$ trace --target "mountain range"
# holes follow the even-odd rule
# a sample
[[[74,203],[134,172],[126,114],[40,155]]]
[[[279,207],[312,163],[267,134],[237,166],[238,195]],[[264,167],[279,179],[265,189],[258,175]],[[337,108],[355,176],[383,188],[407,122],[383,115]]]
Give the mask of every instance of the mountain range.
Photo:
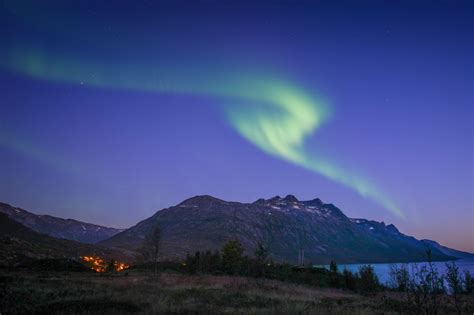
[[[105,246],[133,250],[137,250],[141,245],[145,236],[156,224],[162,229],[162,258],[167,259],[176,259],[195,251],[220,249],[225,242],[231,239],[237,239],[244,245],[247,255],[251,256],[259,243],[268,246],[272,260],[280,262],[297,263],[299,250],[304,250],[306,263],[327,263],[333,260],[342,263],[361,263],[422,261],[427,259],[427,249],[431,250],[432,260],[445,260],[456,256],[457,252],[444,250],[438,246],[403,234],[393,225],[362,219],[350,219],[338,208],[332,204],[324,203],[318,198],[301,202],[291,194],[283,198],[277,196],[270,199],[260,199],[252,203],[229,202],[209,196],[198,196],[188,199],[177,205],[157,212],[149,218],[140,222],[134,226],[98,243]]]
[[[461,259],[470,259],[474,258],[474,254],[467,252],[454,249],[441,245],[437,242],[432,240],[423,239],[422,241],[432,247],[436,248],[446,255]]]
[[[474,258],[474,254],[464,252],[449,248],[430,240],[419,240],[401,233],[394,225],[360,218],[349,218],[338,208],[332,204],[323,202],[317,198],[312,200],[302,201],[291,195],[282,198],[278,196],[268,199],[260,199],[252,203],[245,203],[225,201],[211,196],[204,195],[190,198],[174,206],[158,211],[152,216],[125,230],[114,229],[73,220],[67,220],[44,215],[40,216],[9,205],[0,203],[0,212],[6,213],[2,220],[9,220],[7,225],[22,224],[21,237],[14,233],[13,238],[25,240],[27,243],[34,244],[40,253],[50,253],[54,249],[63,255],[81,252],[102,252],[105,256],[120,255],[131,258],[140,248],[146,235],[156,226],[160,227],[162,235],[160,256],[162,260],[178,260],[197,251],[218,250],[229,240],[238,239],[244,246],[246,255],[252,256],[259,243],[269,248],[270,258],[276,262],[297,263],[299,252],[304,251],[305,263],[327,263],[334,260],[340,263],[362,263],[405,262],[423,261],[427,259],[427,253],[429,249],[433,260],[447,260],[455,258]],[[98,243],[87,248],[80,247],[76,241]],[[72,250],[61,250],[66,245]],[[27,234],[33,234],[33,238],[26,238]],[[14,252],[14,247],[10,246],[10,253]],[[1,234],[4,238],[9,235]],[[23,245],[20,252],[25,250]]]
[[[37,232],[48,235],[53,237],[72,240],[80,242],[93,244],[111,237],[124,230],[122,230],[83,222],[72,219],[65,219],[47,215],[40,215],[32,213],[20,208],[4,203],[0,203],[0,212],[4,213],[14,220]]]
[[[37,259],[56,258],[70,258],[79,259],[80,256],[99,256],[108,259],[119,259],[123,261],[130,260],[130,255],[125,254],[123,250],[118,250],[90,244],[82,243],[70,240],[56,238],[51,236],[39,233],[14,220],[4,213],[0,213],[0,266],[12,266],[24,264]]]

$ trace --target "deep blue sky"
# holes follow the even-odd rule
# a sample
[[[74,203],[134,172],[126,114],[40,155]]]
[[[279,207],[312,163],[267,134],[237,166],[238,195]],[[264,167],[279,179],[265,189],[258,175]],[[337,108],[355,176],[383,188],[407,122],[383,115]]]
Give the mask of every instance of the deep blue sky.
[[[240,2],[172,2],[137,1],[95,4],[91,1],[51,2],[4,1],[0,6],[0,87],[0,200],[35,212],[73,218],[111,226],[128,227],[162,209],[197,194],[209,194],[223,199],[250,202],[258,199],[291,193],[302,199],[320,198],[339,206],[348,216],[369,218],[394,223],[404,232],[420,238],[431,238],[451,246],[474,251],[473,183],[474,63],[474,6],[468,1],[337,1],[244,3]],[[270,77],[277,76],[310,93],[327,100],[332,109],[331,119],[307,140],[307,147],[368,178],[400,206],[407,218],[401,219],[347,187],[264,152],[242,137],[228,122],[219,103],[214,97],[190,93],[145,91],[135,88],[123,88],[123,82],[134,87],[147,84],[143,71],[157,67],[173,72],[174,84],[203,76],[212,77],[216,71],[231,76],[241,69]],[[58,80],[42,74],[36,78],[11,66],[9,57],[33,50],[59,63],[69,78]],[[87,71],[94,68],[120,75],[105,86],[95,86],[70,79],[79,69],[71,60],[80,62]]]

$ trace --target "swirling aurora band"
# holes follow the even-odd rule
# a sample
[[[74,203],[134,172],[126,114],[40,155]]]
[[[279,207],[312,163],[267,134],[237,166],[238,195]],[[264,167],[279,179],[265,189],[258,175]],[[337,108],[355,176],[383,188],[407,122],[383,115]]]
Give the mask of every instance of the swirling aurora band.
[[[101,64],[94,64],[32,51],[27,53],[16,51],[7,57],[5,66],[12,70],[37,78],[107,88],[118,88],[142,91],[202,95],[214,97],[224,103],[228,119],[233,128],[243,137],[268,154],[285,160],[322,175],[329,179],[351,188],[364,197],[373,200],[398,217],[404,218],[404,214],[394,202],[370,182],[337,166],[326,159],[308,153],[304,146],[305,139],[316,131],[329,117],[329,109],[324,101],[315,99],[307,93],[286,82],[258,75],[250,75],[234,72],[230,75],[209,71],[213,76],[193,73],[189,70],[182,71],[176,70],[170,71],[136,66],[131,68],[123,67],[108,67]]]

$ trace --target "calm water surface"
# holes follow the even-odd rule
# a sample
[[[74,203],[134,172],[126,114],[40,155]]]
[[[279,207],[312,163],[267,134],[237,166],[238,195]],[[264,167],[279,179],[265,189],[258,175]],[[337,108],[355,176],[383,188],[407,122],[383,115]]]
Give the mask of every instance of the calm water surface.
[[[382,264],[378,263],[376,264],[371,264],[381,283],[389,284],[390,276],[390,270],[391,266],[395,265],[399,266],[402,264]],[[455,261],[456,264],[461,272],[468,270],[474,276],[474,259],[460,259]],[[367,264],[342,264],[337,266],[340,272],[346,268],[352,272],[358,272],[359,267]],[[442,262],[433,262],[434,265],[441,274],[444,274],[446,270],[446,265],[447,261]],[[419,267],[429,265],[425,262],[419,262],[417,263],[407,263],[408,269],[409,271],[415,264]],[[323,265],[322,267],[329,268],[329,265]],[[320,265],[316,267],[321,267]]]

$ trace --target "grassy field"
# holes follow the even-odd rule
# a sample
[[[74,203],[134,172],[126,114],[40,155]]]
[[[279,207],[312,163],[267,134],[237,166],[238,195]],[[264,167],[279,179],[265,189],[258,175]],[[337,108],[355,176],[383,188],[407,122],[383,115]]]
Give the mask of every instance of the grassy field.
[[[391,314],[406,313],[411,310],[404,308],[403,298],[392,292],[379,293],[368,297],[345,291],[334,289],[321,289],[271,280],[227,276],[199,275],[188,275],[169,272],[163,272],[156,276],[148,272],[132,270],[115,274],[101,274],[89,272],[37,272],[22,270],[0,270],[1,314],[32,314],[37,313],[60,314],[89,314],[168,313],[181,314],[194,313],[271,314]],[[453,308],[445,308],[441,313],[454,312]]]

